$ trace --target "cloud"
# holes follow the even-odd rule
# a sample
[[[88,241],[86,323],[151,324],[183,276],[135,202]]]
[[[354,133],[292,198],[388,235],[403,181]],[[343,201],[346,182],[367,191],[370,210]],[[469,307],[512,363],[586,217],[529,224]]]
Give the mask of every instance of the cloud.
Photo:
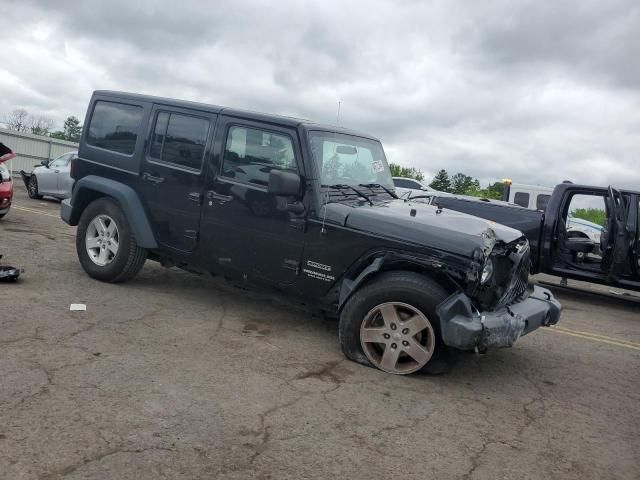
[[[15,26],[0,50],[0,115],[18,107],[54,118],[60,127],[67,114],[82,117],[93,89],[113,89],[161,95],[306,118],[329,123],[335,122],[338,101],[342,101],[341,124],[381,138],[391,161],[417,167],[431,175],[440,168],[472,174],[484,183],[508,176],[519,182],[552,185],[562,180],[639,187],[638,156],[640,152],[640,43],[636,39],[640,26],[640,6],[634,1],[505,2],[333,1],[223,1],[210,4],[194,1],[88,1],[74,2],[21,1],[8,3],[5,23]]]

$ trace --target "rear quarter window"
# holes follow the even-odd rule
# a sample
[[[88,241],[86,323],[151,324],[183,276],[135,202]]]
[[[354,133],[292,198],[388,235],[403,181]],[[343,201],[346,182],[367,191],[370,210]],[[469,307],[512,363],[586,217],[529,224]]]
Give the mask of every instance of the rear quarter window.
[[[516,192],[514,198],[514,203],[518,205],[524,207],[528,209],[530,196],[529,193],[523,192]]]
[[[544,194],[538,194],[536,200],[536,209],[539,210],[546,210],[548,204],[550,199],[550,195]]]
[[[86,139],[87,144],[119,153],[130,155],[134,152],[138,134],[143,115],[143,107],[108,101],[97,101],[93,109]]]
[[[421,185],[418,183],[410,180],[404,179],[393,179],[394,184],[396,187],[414,189],[420,189]]]

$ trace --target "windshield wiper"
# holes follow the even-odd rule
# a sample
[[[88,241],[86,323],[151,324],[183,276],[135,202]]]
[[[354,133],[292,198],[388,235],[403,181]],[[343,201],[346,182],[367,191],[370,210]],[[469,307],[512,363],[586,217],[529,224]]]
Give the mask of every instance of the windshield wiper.
[[[397,199],[399,198],[397,194],[383,185],[378,183],[370,183],[366,184],[359,184],[359,186],[369,188],[382,188],[383,190],[394,198]]]
[[[333,185],[323,185],[321,186],[339,190],[350,189],[354,192],[359,196],[366,200],[371,206],[373,206],[373,202],[371,201],[370,197],[365,194],[361,191],[350,185],[346,184],[335,184]]]

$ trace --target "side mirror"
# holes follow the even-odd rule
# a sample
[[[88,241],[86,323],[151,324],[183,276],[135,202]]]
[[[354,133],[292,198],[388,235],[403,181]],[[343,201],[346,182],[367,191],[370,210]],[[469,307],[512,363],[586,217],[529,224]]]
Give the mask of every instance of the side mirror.
[[[42,166],[49,168],[49,160],[42,160],[41,163]]]
[[[281,170],[274,169],[270,171],[268,186],[268,193],[281,196],[299,196],[301,181],[300,176],[295,173]]]

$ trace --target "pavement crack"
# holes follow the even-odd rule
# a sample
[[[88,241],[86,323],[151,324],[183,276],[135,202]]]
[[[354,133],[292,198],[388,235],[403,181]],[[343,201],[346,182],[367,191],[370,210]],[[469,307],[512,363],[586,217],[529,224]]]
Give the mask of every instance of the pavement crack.
[[[38,480],[53,480],[57,478],[62,478],[75,472],[86,465],[100,461],[106,458],[117,454],[124,453],[137,454],[155,450],[174,452],[175,450],[170,448],[157,446],[144,448],[128,449],[121,447],[113,447],[86,458],[81,461],[51,472],[46,473],[38,476]]]
[[[89,457],[85,458],[80,462],[72,464],[57,470],[38,476],[39,480],[51,480],[57,478],[61,478],[73,473],[80,468],[91,463],[100,461],[105,458],[123,451],[121,448],[112,448],[105,451],[101,452]]]
[[[479,451],[478,451],[470,458],[471,466],[468,472],[463,475],[460,479],[466,480],[470,479],[474,474],[476,470],[480,467],[482,458],[486,452],[490,445],[505,445],[511,448],[517,448],[507,442],[500,440],[491,440],[484,443]]]
[[[8,346],[13,344],[22,342],[26,340],[31,340],[45,342],[44,338],[40,335],[40,327],[35,327],[33,335],[27,335],[9,340],[1,340],[0,345],[4,346]]]
[[[546,415],[546,405],[544,400],[545,396],[540,385],[530,378],[528,372],[521,370],[522,376],[533,388],[536,394],[533,398],[522,406],[523,412],[526,417],[523,425],[518,432],[518,436],[522,435],[526,429],[536,421],[542,418]],[[540,411],[536,413],[530,408],[536,404],[540,404]]]

